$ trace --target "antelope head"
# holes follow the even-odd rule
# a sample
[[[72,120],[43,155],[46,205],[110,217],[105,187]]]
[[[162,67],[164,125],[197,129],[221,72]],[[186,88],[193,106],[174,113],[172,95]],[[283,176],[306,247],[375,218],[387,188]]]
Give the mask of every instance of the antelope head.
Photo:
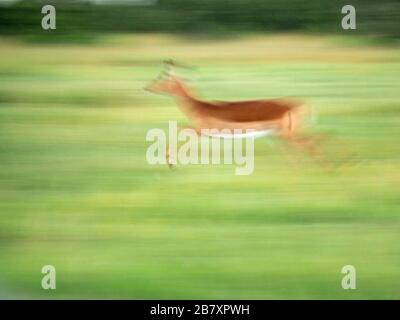
[[[174,74],[174,67],[177,65],[171,60],[165,60],[164,63],[164,69],[158,77],[154,80],[147,86],[146,85],[145,90],[155,93],[172,95],[173,96],[177,96],[185,94],[186,90],[184,89],[183,85],[180,81]]]

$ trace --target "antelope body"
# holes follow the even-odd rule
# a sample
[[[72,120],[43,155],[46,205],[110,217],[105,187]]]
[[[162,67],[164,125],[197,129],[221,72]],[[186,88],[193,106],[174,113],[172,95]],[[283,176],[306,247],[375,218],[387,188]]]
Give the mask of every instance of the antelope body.
[[[161,76],[152,83],[146,89],[153,92],[168,94],[174,97],[177,103],[185,114],[194,124],[198,133],[203,129],[233,130],[237,129],[246,130],[254,130],[260,132],[275,132],[285,138],[292,139],[296,128],[298,116],[296,112],[301,103],[284,99],[258,100],[227,102],[219,101],[206,101],[199,99],[187,88],[183,82],[169,72],[165,72]],[[172,63],[170,62],[166,64],[171,69]]]

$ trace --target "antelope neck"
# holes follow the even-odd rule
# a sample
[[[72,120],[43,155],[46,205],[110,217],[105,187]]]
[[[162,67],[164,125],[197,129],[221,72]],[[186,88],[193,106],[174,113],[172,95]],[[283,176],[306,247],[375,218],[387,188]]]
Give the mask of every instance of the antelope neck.
[[[188,89],[180,82],[177,82],[178,86],[178,89],[175,95],[175,99],[179,102],[191,105],[191,103],[197,100],[194,98],[192,94],[190,94]]]

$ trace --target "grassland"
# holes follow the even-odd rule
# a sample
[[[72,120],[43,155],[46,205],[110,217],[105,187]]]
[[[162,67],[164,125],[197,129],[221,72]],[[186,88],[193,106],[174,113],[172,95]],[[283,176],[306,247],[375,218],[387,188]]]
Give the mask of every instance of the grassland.
[[[90,45],[30,44],[3,37],[0,46],[0,298],[256,298],[333,298],[337,299],[400,298],[400,175],[399,171],[400,157],[400,48],[375,46],[359,38],[322,37],[293,35],[259,36],[213,41],[154,35],[132,36],[107,36]],[[233,166],[180,166],[173,172],[162,166],[149,166],[145,160],[147,130],[154,127],[167,128],[167,120],[187,121],[170,98],[143,93],[142,87],[158,74],[164,58],[173,58],[198,67],[193,71],[185,71],[203,97],[210,99],[244,99],[258,97],[294,96],[303,99],[314,112],[304,129],[328,136],[325,152],[337,168],[328,170],[273,138],[256,140],[255,173],[250,176],[235,176]],[[57,291],[41,290],[41,267],[48,263],[57,268]],[[357,290],[347,291],[341,288],[341,267],[348,264],[357,268]],[[351,162],[344,161],[351,152]]]

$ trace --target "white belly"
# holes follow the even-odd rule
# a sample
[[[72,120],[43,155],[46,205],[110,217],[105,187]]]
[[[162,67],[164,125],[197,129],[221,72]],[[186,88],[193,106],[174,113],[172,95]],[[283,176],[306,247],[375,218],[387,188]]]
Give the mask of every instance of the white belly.
[[[218,133],[211,132],[203,134],[207,136],[222,138],[234,139],[251,138],[249,137],[257,138],[272,135],[275,131],[277,129],[270,129],[266,130],[249,130],[248,132],[244,131],[240,132],[241,133],[236,133],[232,131],[232,133],[226,133],[224,132]]]

